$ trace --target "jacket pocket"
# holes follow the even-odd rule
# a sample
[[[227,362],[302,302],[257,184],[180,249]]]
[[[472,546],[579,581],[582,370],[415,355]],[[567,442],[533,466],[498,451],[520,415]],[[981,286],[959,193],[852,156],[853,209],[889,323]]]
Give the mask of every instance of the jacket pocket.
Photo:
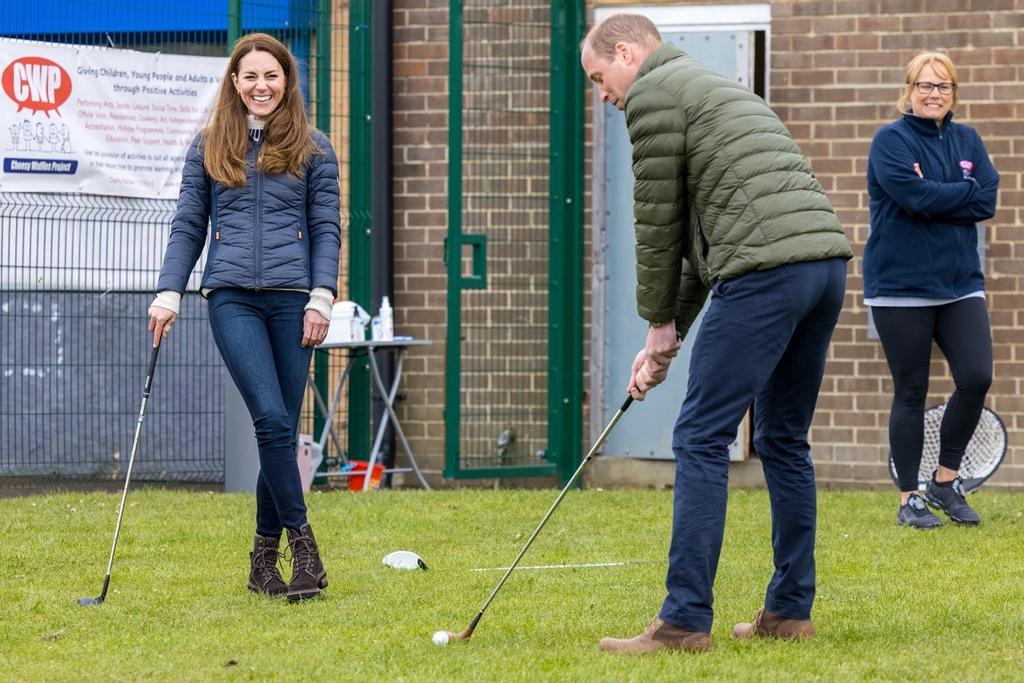
[[[300,222],[294,229],[301,254],[302,263],[306,274],[311,284],[313,280],[313,276],[311,268],[311,253],[310,255],[311,243],[304,222]]]
[[[702,222],[700,216],[695,212],[691,212],[690,219],[693,230],[695,245],[696,260],[698,264],[698,274],[705,285],[711,285],[715,280],[714,274],[710,266],[709,257],[710,250],[709,243],[704,232]]]

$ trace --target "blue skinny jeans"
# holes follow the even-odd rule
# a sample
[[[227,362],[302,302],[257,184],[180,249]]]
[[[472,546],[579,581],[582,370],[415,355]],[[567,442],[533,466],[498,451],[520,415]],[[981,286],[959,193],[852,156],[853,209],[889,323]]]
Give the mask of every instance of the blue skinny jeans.
[[[279,538],[284,527],[298,529],[306,522],[306,509],[296,457],[297,428],[312,350],[301,346],[304,310],[309,295],[300,291],[215,289],[209,296],[209,321],[217,346],[231,376],[242,396],[253,420],[261,467],[256,489],[256,533],[262,536]]]

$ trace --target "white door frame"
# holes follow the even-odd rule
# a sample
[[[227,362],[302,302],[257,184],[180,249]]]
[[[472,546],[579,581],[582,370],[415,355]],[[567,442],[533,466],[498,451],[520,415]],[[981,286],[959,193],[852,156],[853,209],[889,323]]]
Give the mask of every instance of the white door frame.
[[[591,117],[593,131],[592,150],[591,214],[592,218],[591,253],[591,302],[592,322],[590,332],[589,429],[591,443],[595,442],[602,430],[607,409],[605,397],[604,372],[606,362],[604,350],[605,301],[604,296],[606,235],[605,200],[604,144],[605,140],[604,117],[601,113],[603,105],[595,87],[592,98]],[[604,6],[594,9],[595,23],[611,15],[623,12],[641,14],[651,19],[663,32],[720,31],[763,31],[765,36],[765,99],[768,100],[771,46],[771,6],[767,3],[720,5],[636,5]]]

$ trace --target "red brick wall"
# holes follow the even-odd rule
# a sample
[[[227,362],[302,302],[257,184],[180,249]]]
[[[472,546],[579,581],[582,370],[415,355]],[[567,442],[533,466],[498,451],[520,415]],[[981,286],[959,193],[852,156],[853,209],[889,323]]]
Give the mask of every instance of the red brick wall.
[[[1024,0],[792,0],[772,2],[770,101],[803,148],[833,202],[857,254],[849,269],[847,301],[835,337],[811,438],[821,483],[838,486],[888,483],[885,465],[891,383],[879,343],[867,338],[866,310],[862,303],[861,256],[867,233],[868,210],[864,176],[868,145],[876,129],[894,117],[893,106],[900,91],[903,65],[920,49],[945,48],[957,64],[962,87],[956,117],[978,129],[1002,178],[998,214],[988,223],[990,240],[986,269],[995,348],[995,379],[988,404],[1002,416],[1010,431],[1010,452],[993,485],[1024,486],[1024,453],[1014,433],[1024,422],[1024,399],[1019,397],[1024,366],[1024,291],[1020,288],[1024,267],[1024,84]],[[435,0],[395,0],[395,126],[396,326],[399,332],[435,340],[435,347],[409,353],[400,417],[420,461],[439,470],[443,453],[443,408],[446,280],[442,251],[446,225],[448,3]],[[951,380],[936,352],[929,403],[941,402],[951,389]],[[629,4],[625,2],[590,2],[590,6]]]
[[[874,131],[895,117],[894,104],[901,91],[904,64],[921,49],[945,49],[956,63],[961,84],[956,119],[978,129],[1002,178],[997,215],[988,222],[989,247],[985,267],[994,341],[994,381],[987,404],[1001,415],[1010,431],[1010,451],[994,483],[1020,486],[1024,481],[1024,455],[1014,434],[1024,417],[1024,401],[1019,397],[1024,353],[1021,310],[1024,299],[1021,277],[1024,268],[1024,194],[1021,183],[1024,166],[1024,89],[1020,64],[1024,62],[1024,3],[1020,0],[841,0],[825,2],[794,1],[772,3],[771,103],[803,147],[847,231],[857,256],[850,266],[846,304],[830,352],[830,360],[811,437],[820,479],[827,484],[887,483],[888,419],[892,385],[879,342],[867,338],[867,311],[862,302],[861,257],[869,226],[868,198],[865,189],[866,155]],[[953,386],[941,354],[935,349],[929,404],[945,401]]]
[[[399,0],[394,3],[394,133],[395,333],[433,340],[433,347],[412,350],[407,356],[402,389],[406,399],[400,403],[399,416],[420,466],[438,471],[443,467],[444,441],[443,419],[447,280],[444,262],[444,241],[447,231],[448,3],[437,0]]]
[[[551,43],[545,29],[551,11],[544,0],[511,3],[467,2],[464,8],[463,150],[462,233],[487,235],[487,290],[467,290],[463,295],[461,358],[462,452],[480,457],[462,462],[465,467],[498,465],[496,437],[509,426],[517,435],[500,462],[532,465],[547,442],[547,317],[548,55]],[[438,471],[443,466],[447,276],[443,250],[448,227],[448,2],[401,1],[395,3],[395,249],[396,331],[435,342],[428,353],[418,349],[409,354],[403,387],[402,424],[420,463]]]

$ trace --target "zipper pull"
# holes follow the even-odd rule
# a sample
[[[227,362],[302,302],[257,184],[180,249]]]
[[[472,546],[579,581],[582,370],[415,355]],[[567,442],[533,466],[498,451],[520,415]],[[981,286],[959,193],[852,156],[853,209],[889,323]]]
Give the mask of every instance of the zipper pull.
[[[215,240],[218,241],[220,240],[220,232],[221,231],[217,230],[215,232]]]
[[[301,240],[302,240],[302,232],[300,228],[298,231],[298,239]]]

